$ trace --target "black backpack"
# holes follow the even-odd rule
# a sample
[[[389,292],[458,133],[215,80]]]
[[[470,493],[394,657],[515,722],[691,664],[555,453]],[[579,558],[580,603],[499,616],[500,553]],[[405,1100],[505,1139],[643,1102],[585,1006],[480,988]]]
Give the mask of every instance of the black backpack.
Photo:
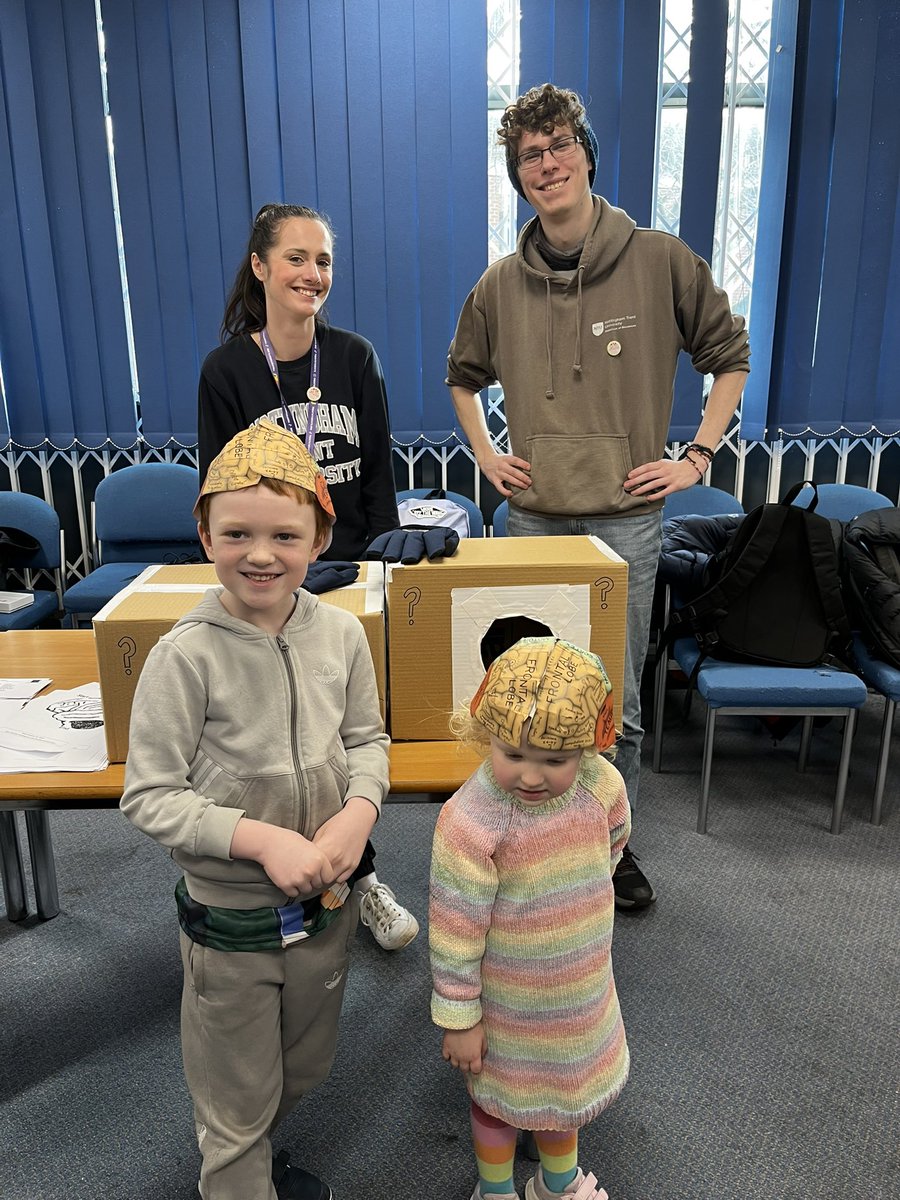
[[[843,548],[843,565],[847,605],[854,627],[858,627],[866,643],[878,658],[900,668],[900,509],[895,507],[868,511],[851,520],[845,528]]]
[[[4,590],[7,586],[7,569],[23,564],[40,549],[40,543],[28,533],[17,528],[0,526],[0,590]]]
[[[808,509],[793,506],[793,501],[808,481],[794,485],[779,503],[762,504],[739,521],[725,548],[713,557],[707,569],[705,590],[672,613],[664,638],[664,645],[684,635],[695,635],[703,657],[710,654],[720,659],[778,666],[808,667],[847,656],[851,637],[841,589],[839,550],[842,526],[815,513],[818,497],[816,485],[810,483],[815,493]]]

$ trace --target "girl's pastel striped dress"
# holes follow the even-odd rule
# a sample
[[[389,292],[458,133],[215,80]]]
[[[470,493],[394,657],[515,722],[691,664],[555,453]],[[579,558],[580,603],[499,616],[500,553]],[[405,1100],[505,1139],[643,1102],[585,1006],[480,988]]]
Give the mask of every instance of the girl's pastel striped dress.
[[[431,871],[430,944],[433,978],[432,1019],[444,1029],[468,1029],[482,1019],[489,1049],[480,1075],[465,1075],[470,1096],[488,1113],[522,1129],[574,1130],[590,1121],[616,1097],[628,1077],[629,1055],[610,961],[615,899],[610,875],[630,832],[629,809],[621,777],[607,759],[583,756],[577,780],[564,795],[532,808],[498,787],[487,761],[443,807],[435,831]]]

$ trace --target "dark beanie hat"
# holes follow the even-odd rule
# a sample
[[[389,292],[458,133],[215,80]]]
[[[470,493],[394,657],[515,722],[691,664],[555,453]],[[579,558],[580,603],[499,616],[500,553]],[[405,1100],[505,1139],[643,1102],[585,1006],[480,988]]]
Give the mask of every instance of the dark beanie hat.
[[[582,138],[589,160],[589,169],[588,173],[589,187],[593,187],[599,150],[597,138],[585,113],[580,126],[574,132]],[[507,142],[506,149],[506,161],[508,176],[516,192],[524,199],[526,198],[521,183],[515,160],[516,154],[512,145]]]

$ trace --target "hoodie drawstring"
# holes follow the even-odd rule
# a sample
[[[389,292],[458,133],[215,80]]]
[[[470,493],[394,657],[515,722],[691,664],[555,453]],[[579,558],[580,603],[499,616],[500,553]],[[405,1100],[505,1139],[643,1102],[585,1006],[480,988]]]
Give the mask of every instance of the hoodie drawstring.
[[[545,310],[546,314],[545,325],[545,346],[547,358],[547,388],[545,394],[546,399],[554,399],[555,395],[553,387],[552,356],[552,311],[550,289],[551,285],[549,277],[545,277]]]
[[[584,268],[580,263],[577,269],[577,292],[576,315],[576,326],[575,359],[573,365],[573,372],[578,375],[582,374],[581,353],[582,300],[582,283]]]
[[[545,395],[546,399],[554,399],[552,352],[553,334],[551,292],[551,277],[545,275],[545,347],[547,359],[547,384]],[[578,265],[577,272],[575,354],[573,365],[573,374],[582,375],[581,351],[582,343],[581,331],[583,306],[582,287],[584,266]]]

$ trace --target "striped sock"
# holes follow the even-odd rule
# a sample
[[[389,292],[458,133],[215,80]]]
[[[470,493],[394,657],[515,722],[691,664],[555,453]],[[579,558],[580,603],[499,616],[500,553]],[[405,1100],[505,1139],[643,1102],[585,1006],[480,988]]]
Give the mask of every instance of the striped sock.
[[[473,1141],[479,1177],[479,1185],[482,1196],[489,1194],[515,1194],[513,1171],[517,1132],[515,1128],[485,1112],[472,1100],[470,1114]]]
[[[578,1152],[578,1131],[534,1131],[535,1140],[539,1153],[544,1181],[548,1189],[553,1192],[563,1193],[565,1188],[576,1177]]]

